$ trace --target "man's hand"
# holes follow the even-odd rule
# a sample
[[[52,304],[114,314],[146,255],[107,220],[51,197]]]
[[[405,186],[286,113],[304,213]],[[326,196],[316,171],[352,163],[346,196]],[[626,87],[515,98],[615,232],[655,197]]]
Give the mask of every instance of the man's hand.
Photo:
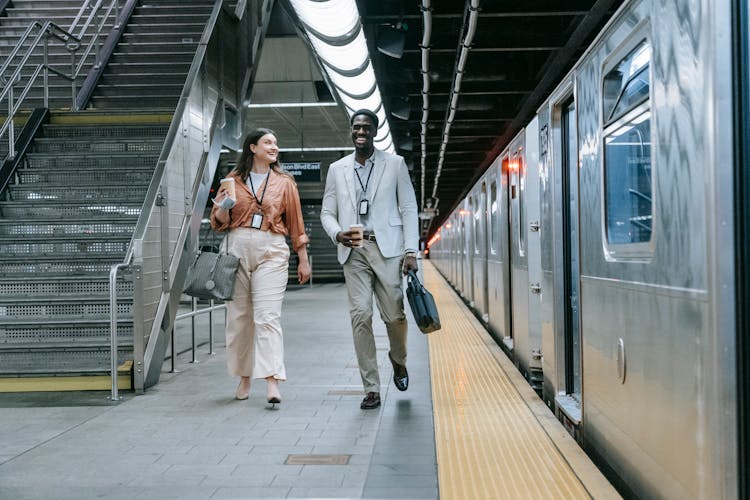
[[[346,231],[341,231],[336,234],[336,241],[340,243],[349,248],[361,246],[362,242],[361,235],[358,231],[354,230],[348,230]]]
[[[417,259],[416,255],[406,255],[404,259],[403,268],[403,274],[406,275],[409,271],[413,271],[416,273],[418,270]]]

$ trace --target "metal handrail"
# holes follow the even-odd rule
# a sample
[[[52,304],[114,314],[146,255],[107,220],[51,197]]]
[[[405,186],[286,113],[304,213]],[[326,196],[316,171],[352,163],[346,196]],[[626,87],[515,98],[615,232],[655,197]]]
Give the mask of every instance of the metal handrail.
[[[67,31],[51,21],[32,21],[21,37],[0,69],[0,80],[3,84],[0,100],[8,99],[8,115],[0,131],[0,139],[7,131],[9,146],[8,158],[15,158],[15,134],[13,122],[29,92],[35,85],[40,74],[43,74],[43,92],[44,106],[48,108],[49,86],[48,78],[50,72],[72,83],[71,87],[72,99],[71,109],[76,110],[76,81],[94,47],[98,47],[100,36],[114,9],[115,13],[114,26],[119,24],[119,0],[111,0],[103,16],[101,16],[89,42],[84,48],[83,54],[76,65],[76,53],[81,47],[93,20],[99,15],[102,8],[102,0],[97,0],[93,6],[91,0],[86,0],[81,7],[74,21]],[[50,38],[56,38],[65,44],[66,49],[71,53],[71,69],[69,75],[50,66],[48,62],[48,42]],[[28,60],[42,46],[44,61],[34,69],[18,98],[14,98],[14,85],[22,80],[22,74],[29,65]],[[39,30],[10,77],[4,77],[5,73],[32,36],[35,29]],[[73,34],[85,12],[88,8],[90,11],[77,36]],[[101,65],[98,49],[94,65]]]

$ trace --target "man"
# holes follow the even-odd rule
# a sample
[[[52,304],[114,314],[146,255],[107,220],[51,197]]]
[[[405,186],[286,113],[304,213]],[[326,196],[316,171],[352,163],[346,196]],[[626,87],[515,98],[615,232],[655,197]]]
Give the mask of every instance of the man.
[[[378,117],[371,110],[358,110],[351,116],[351,135],[356,152],[331,164],[328,171],[321,212],[321,219],[324,230],[338,246],[338,260],[343,266],[348,295],[355,350],[366,396],[360,405],[361,409],[374,409],[380,407],[380,386],[375,343],[372,328],[372,298],[374,293],[382,319],[386,326],[390,344],[389,358],[394,368],[394,382],[398,390],[405,391],[408,387],[408,373],[406,369],[406,348],[407,324],[404,309],[402,285],[402,273],[417,269],[417,252],[419,235],[416,199],[404,158],[375,149],[373,141],[378,127]],[[363,224],[365,238],[360,238],[358,230],[350,230],[351,224]]]

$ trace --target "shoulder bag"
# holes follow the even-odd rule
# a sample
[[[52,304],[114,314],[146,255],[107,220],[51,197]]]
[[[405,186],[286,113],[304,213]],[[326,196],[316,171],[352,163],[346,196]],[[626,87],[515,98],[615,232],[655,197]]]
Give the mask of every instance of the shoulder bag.
[[[227,233],[224,253],[217,253],[209,251],[200,251],[189,268],[183,292],[191,296],[201,299],[231,300],[234,288],[234,284],[239,263],[239,259],[232,255],[228,254],[229,240],[229,233]]]

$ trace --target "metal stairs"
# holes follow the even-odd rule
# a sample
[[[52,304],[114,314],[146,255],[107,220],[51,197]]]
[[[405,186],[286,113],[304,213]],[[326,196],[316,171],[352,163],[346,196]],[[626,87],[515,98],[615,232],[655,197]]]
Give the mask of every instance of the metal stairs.
[[[120,124],[116,114],[78,113],[56,113],[25,157],[23,167],[17,170],[0,203],[0,332],[0,376],[98,374],[107,372],[110,363],[109,340],[109,271],[111,264],[122,261],[132,235],[168,126],[147,113],[140,122],[133,123],[133,114],[128,114],[129,124]],[[119,362],[132,361],[132,282],[121,280],[118,284],[120,324],[118,328],[120,337]]]
[[[134,11],[94,93],[90,105],[97,109],[119,109],[174,108],[185,83],[185,79],[213,4],[211,0],[144,0]]]
[[[0,64],[6,60],[22,35],[33,21],[51,21],[66,30],[71,26],[83,4],[83,0],[14,0],[6,10],[4,16],[0,18]],[[49,82],[49,109],[70,109],[73,97],[71,83],[65,79],[51,75]],[[51,37],[48,47],[48,63],[54,68],[66,73],[71,72],[71,54],[62,41]],[[42,88],[37,84],[31,91],[24,103],[23,108],[43,107]],[[93,53],[88,57],[76,82],[78,89],[81,85],[93,63]],[[43,60],[43,52],[37,50],[28,61],[34,65],[41,64]],[[22,79],[17,86],[19,90],[26,81],[34,68],[29,66],[22,75]],[[90,32],[82,37],[83,44],[88,43],[94,35]],[[111,29],[112,21],[104,23],[104,33]],[[8,75],[16,68],[15,61],[11,66]],[[29,47],[28,42],[23,49]]]

